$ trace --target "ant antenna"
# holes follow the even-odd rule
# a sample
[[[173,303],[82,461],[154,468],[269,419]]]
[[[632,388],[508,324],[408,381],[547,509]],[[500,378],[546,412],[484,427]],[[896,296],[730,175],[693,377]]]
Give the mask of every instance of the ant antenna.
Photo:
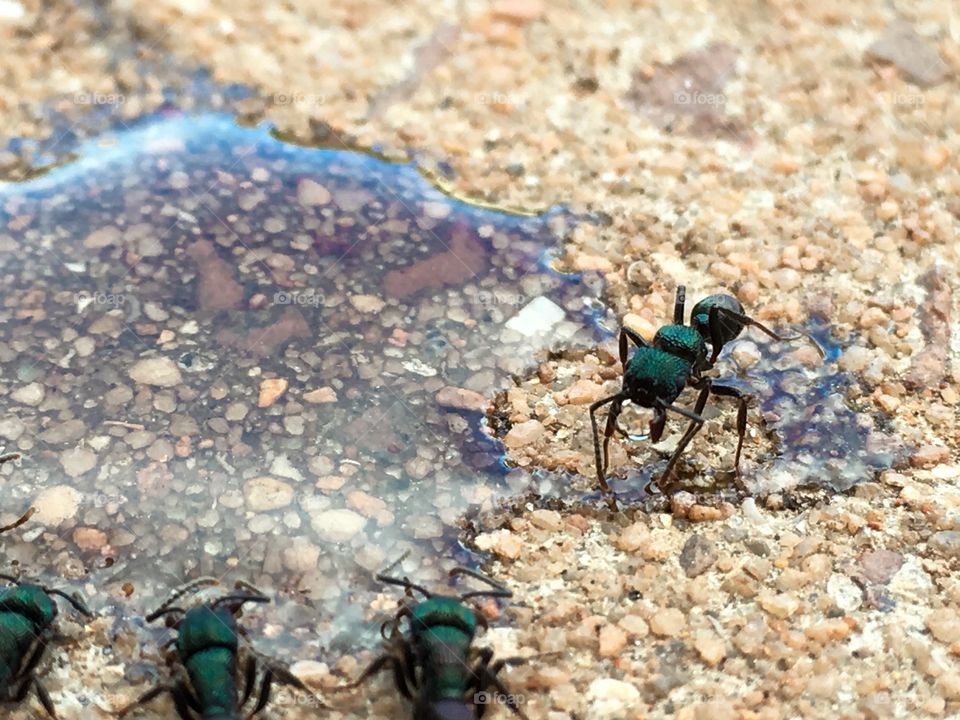
[[[221,584],[219,579],[213,577],[205,576],[190,582],[173,591],[173,593],[154,611],[149,614],[145,617],[146,621],[150,622],[164,615],[174,612],[184,613],[183,608],[171,608],[170,606],[179,599],[188,594],[202,587],[208,587]]]
[[[463,575],[476,579],[494,588],[493,590],[470,591],[459,596],[461,601],[474,597],[495,597],[508,598],[513,596],[513,593],[503,585],[482,573],[463,567],[459,566],[452,569],[449,573],[451,578]]]
[[[408,549],[395,561],[382,571],[375,576],[376,581],[388,584],[397,585],[403,587],[408,591],[415,590],[421,593],[428,599],[432,597],[431,593],[420,585],[413,583],[405,576],[401,579],[388,576],[385,574],[398,565],[411,553]]]

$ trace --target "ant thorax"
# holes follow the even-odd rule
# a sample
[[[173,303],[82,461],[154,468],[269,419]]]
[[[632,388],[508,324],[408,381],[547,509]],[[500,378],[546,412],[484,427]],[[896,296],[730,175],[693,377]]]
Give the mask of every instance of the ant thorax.
[[[659,329],[653,339],[653,347],[675,356],[683,358],[693,366],[697,367],[701,366],[707,355],[707,348],[705,339],[694,327],[674,324],[664,326]]]

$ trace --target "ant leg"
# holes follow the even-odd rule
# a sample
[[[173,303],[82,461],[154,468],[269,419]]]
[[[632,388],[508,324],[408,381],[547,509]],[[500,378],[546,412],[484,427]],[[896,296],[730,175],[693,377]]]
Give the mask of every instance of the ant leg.
[[[255,655],[249,654],[244,664],[244,689],[239,704],[241,707],[246,704],[251,696],[255,682],[257,666]]]
[[[589,411],[593,435],[593,441],[595,453],[595,462],[598,482],[603,493],[610,493],[610,488],[606,481],[605,474],[609,437],[612,433],[610,419],[611,415],[614,415],[614,427],[616,422],[616,418],[619,414],[619,410],[623,397],[620,392],[597,401],[590,406]],[[614,403],[608,414],[607,425],[602,454],[599,436],[599,431],[596,419],[596,410],[610,403]]]
[[[122,718],[130,712],[140,706],[148,703],[165,692],[170,692],[172,695],[174,691],[174,686],[170,685],[158,685],[141,695],[136,701],[113,713],[118,718]]]
[[[685,285],[678,285],[676,289],[674,312],[673,323],[676,325],[683,325],[685,310]]]
[[[265,708],[269,701],[273,677],[272,672],[270,668],[265,668],[258,692],[258,698],[256,704],[249,714],[246,716],[246,720],[250,720]]]
[[[745,490],[740,476],[739,463],[746,432],[748,401],[749,396],[744,394],[739,390],[733,387],[714,384],[711,389],[712,394],[724,397],[731,397],[738,400],[737,430],[738,434],[738,443],[735,458],[735,470],[738,484],[741,490]]]
[[[636,332],[626,327],[621,327],[618,346],[619,352],[619,358],[622,365],[626,365],[627,359],[628,343],[628,339],[634,343],[638,348],[649,347],[648,343]]]
[[[609,443],[617,426],[617,421],[622,410],[622,404],[619,400],[612,404],[608,414],[604,432],[603,453],[604,462],[603,467],[604,476],[609,466]]]
[[[405,677],[405,670],[400,659],[391,654],[384,654],[375,659],[361,674],[355,681],[335,688],[330,688],[326,692],[337,692],[354,689],[361,686],[367,679],[383,670],[389,665],[393,671],[395,686],[406,699],[413,699]]]
[[[33,684],[37,694],[37,696],[48,715],[55,720],[58,718],[51,698],[48,691],[46,689],[38,680],[34,679]]]
[[[664,409],[656,406],[653,410],[653,415],[649,424],[649,435],[651,443],[656,444],[661,438],[665,428],[666,418],[666,413]]]
[[[183,682],[179,682],[171,689],[171,693],[176,711],[182,720],[192,720],[192,716],[190,712],[191,707],[199,713],[199,703],[192,695],[188,687]]]
[[[37,640],[30,655],[28,657],[15,677],[18,678],[28,678],[33,675],[41,660],[46,649],[46,644],[47,640],[44,636],[40,636]]]
[[[492,648],[486,647],[480,649],[477,663],[471,671],[471,679],[470,686],[479,693],[485,692],[487,688],[493,687],[498,693],[506,698],[506,704],[514,714],[523,720],[527,720],[527,716],[522,711],[510,691],[498,677],[499,672],[508,664],[521,664],[527,662],[526,658],[517,657],[499,660],[490,665],[494,654]],[[481,717],[486,708],[481,706],[478,713]]]
[[[23,664],[22,668],[12,680],[16,681],[22,678],[22,682],[17,689],[9,694],[14,702],[21,702],[28,693],[31,685],[35,688],[38,698],[48,715],[56,720],[57,716],[53,703],[47,691],[34,675],[36,669],[44,653],[46,647],[44,639],[40,638],[36,643],[30,655]]]
[[[46,641],[43,637],[39,637],[30,654],[13,680],[23,679],[22,683],[13,695],[13,699],[18,702],[25,698],[32,684],[36,690],[39,700],[50,717],[56,719],[57,717],[53,704],[46,690],[37,679],[34,674],[44,654],[46,647]]]
[[[417,689],[418,684],[417,679],[417,664],[413,653],[413,649],[409,642],[403,641],[401,645],[403,655],[402,662],[402,667],[398,666],[398,677],[401,670],[406,672],[406,685],[410,688]],[[412,700],[413,692],[406,696]]]
[[[693,413],[681,409],[671,405],[665,407],[690,418],[691,422],[672,455],[658,483],[665,493],[670,475],[681,454],[692,439],[703,426],[704,421],[701,415],[709,397],[711,384],[710,379],[704,378],[701,382],[700,393],[696,402]]]

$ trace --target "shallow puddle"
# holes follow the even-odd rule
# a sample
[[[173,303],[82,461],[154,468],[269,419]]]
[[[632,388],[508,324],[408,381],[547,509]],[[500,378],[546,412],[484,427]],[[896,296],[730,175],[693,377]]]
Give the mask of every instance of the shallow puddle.
[[[154,608],[170,588],[200,574],[252,581],[278,598],[260,630],[271,638],[258,648],[290,660],[357,649],[360,629],[372,638],[367,608],[378,589],[369,574],[410,550],[403,570],[428,585],[469,554],[458,544],[460,517],[524,487],[510,487],[497,446],[479,431],[485,400],[531,366],[540,349],[596,344],[596,279],[558,274],[549,269],[550,252],[577,219],[563,210],[522,216],[477,206],[446,196],[409,164],[390,163],[366,153],[296,147],[273,138],[266,129],[241,129],[226,115],[157,116],[78,151],[78,160],[25,183],[0,186],[0,261],[5,289],[0,330],[0,368],[7,395],[0,422],[2,443],[25,454],[20,465],[2,467],[2,521],[34,503],[39,512],[30,523],[4,538],[5,563],[18,562],[28,574],[85,582],[92,607],[132,617]]]
[[[827,323],[813,322],[804,328],[824,351],[823,361],[818,363],[802,341],[775,343],[756,331],[748,330],[723,353],[717,365],[717,374],[726,383],[753,397],[747,425],[772,438],[771,452],[743,465],[743,481],[751,493],[764,497],[774,493],[804,489],[844,492],[860,483],[873,480],[878,472],[892,467],[904,459],[905,449],[900,438],[883,426],[875,410],[860,412],[849,401],[850,388],[858,382],[855,377],[838,369],[837,360],[852,340],[837,341]],[[706,432],[698,435],[679,463],[680,481],[675,488],[708,493],[732,489],[732,460],[737,438],[733,423],[736,403],[722,398],[711,398],[704,416],[710,419],[723,412],[731,418],[729,425],[705,440]],[[611,484],[623,501],[637,503],[649,498],[650,482],[660,474],[667,460],[621,468]],[[731,351],[741,342],[754,343],[759,354],[757,364],[740,371],[731,358]],[[725,458],[715,466],[695,465],[688,467],[683,460],[704,449],[704,443],[718,443],[716,455]],[[690,405],[697,397],[689,389],[679,403]],[[686,427],[686,422],[674,422],[672,431],[679,435]],[[673,446],[671,440],[665,441],[666,457]],[[635,415],[639,421],[647,416]]]

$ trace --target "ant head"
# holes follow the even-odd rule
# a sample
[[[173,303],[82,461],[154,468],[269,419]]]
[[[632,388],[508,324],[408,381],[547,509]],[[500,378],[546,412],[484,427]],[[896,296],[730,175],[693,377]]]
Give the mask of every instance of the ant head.
[[[732,341],[744,330],[745,323],[738,321],[733,315],[744,316],[744,309],[741,303],[733,296],[726,294],[715,294],[706,297],[699,301],[692,310],[690,324],[705,341],[711,343],[715,340],[722,346]],[[715,307],[724,312],[714,312],[714,327],[711,327],[711,309]]]
[[[69,594],[61,590],[34,583],[21,581],[19,577],[2,574],[0,579],[10,581],[13,585],[0,594],[0,605],[5,611],[14,612],[29,618],[40,627],[48,627],[59,614],[59,608],[55,600],[56,596],[65,600],[78,612],[89,617],[93,615],[79,593]]]

